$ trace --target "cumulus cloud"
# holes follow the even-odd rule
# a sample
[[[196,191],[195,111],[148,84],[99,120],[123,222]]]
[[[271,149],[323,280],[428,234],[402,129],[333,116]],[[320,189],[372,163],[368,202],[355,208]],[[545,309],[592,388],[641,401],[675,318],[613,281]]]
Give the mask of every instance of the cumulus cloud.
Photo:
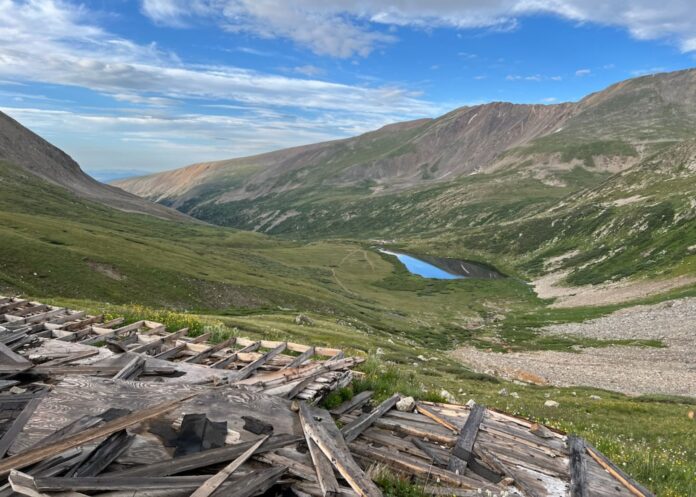
[[[189,98],[221,99],[254,105],[285,106],[327,111],[332,110],[393,116],[414,116],[432,113],[432,107],[403,88],[355,86],[318,80],[265,73],[232,66],[201,66],[182,63],[176,56],[162,51],[154,44],[142,45],[109,33],[89,22],[89,13],[82,6],[59,0],[0,0],[0,78],[44,82],[88,88],[133,103],[166,104],[170,99]],[[174,16],[178,11],[174,8],[166,9],[166,0],[160,0],[158,13]],[[319,74],[306,65],[302,73],[309,76]]]
[[[63,0],[0,0],[0,81],[14,86],[13,95],[7,95],[5,101],[14,103],[6,111],[21,122],[64,147],[89,169],[120,167],[157,168],[181,166],[189,162],[254,154],[288,146],[339,138],[364,132],[394,121],[437,114],[444,110],[424,100],[417,94],[402,87],[384,84],[354,85],[320,80],[320,69],[310,65],[300,66],[286,74],[276,74],[227,65],[203,65],[189,63],[153,44],[138,43],[109,32],[95,23],[100,17],[77,2]],[[118,103],[106,110],[74,102],[68,104],[46,99],[28,90],[25,98],[16,88],[33,88],[36,82],[80,88]],[[157,13],[169,22],[178,22],[182,14],[163,0],[151,13]],[[199,3],[195,15],[202,15],[207,5]],[[190,20],[181,19],[181,27]]]
[[[685,52],[696,51],[696,11],[691,0],[666,0],[657,4],[651,0],[486,0],[430,0],[426,3],[405,0],[142,0],[144,13],[156,22],[173,26],[181,26],[203,18],[213,20],[225,29],[250,33],[258,36],[289,39],[320,54],[341,57],[369,54],[377,45],[396,40],[393,36],[377,29],[377,25],[406,26],[428,29],[439,27],[513,29],[525,15],[544,14],[556,15],[572,21],[591,22],[622,27],[639,39],[670,39]]]

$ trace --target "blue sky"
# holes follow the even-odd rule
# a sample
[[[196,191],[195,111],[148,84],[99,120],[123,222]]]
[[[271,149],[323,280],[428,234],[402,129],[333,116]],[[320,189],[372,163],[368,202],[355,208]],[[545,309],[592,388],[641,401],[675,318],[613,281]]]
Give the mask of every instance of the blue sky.
[[[696,50],[696,13],[689,0],[664,0],[656,8],[653,0],[440,0],[418,1],[345,0],[0,0],[0,108],[72,155],[92,175],[104,179],[174,168],[196,162],[250,155],[280,148],[355,135],[395,121],[436,116],[457,107],[501,100],[522,103],[553,103],[577,99],[623,79],[649,73],[693,67]]]

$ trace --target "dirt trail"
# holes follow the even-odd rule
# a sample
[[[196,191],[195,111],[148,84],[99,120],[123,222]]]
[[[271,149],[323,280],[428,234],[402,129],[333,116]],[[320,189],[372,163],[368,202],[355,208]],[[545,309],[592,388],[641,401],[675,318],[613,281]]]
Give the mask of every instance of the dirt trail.
[[[620,310],[608,316],[580,323],[551,326],[543,329],[542,333],[600,339],[644,339],[661,340],[665,348],[625,346],[614,346],[603,348],[584,348],[577,353],[544,351],[512,353],[500,353],[488,352],[469,347],[461,348],[453,352],[453,356],[477,370],[494,374],[510,379],[516,379],[528,373],[538,376],[555,385],[562,386],[582,385],[612,390],[634,395],[653,393],[696,396],[696,298],[688,298],[647,306],[636,306]]]

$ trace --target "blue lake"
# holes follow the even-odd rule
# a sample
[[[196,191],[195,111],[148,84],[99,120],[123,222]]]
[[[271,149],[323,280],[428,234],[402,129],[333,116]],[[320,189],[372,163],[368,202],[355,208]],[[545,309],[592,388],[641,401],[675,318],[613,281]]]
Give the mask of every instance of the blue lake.
[[[392,255],[398,258],[401,263],[406,267],[409,272],[425,278],[440,279],[458,279],[463,278],[463,276],[450,273],[429,263],[409,255],[380,249],[381,252]]]
[[[474,262],[455,259],[427,256],[416,257],[416,256],[384,249],[378,249],[382,252],[396,257],[406,268],[411,273],[425,278],[436,279],[444,279],[448,280],[465,278],[488,279],[496,279],[506,277],[494,268],[481,263]]]

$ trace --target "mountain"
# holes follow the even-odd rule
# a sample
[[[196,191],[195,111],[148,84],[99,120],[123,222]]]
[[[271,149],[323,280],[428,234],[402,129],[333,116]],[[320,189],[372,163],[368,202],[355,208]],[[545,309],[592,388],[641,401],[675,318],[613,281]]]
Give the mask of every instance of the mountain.
[[[153,203],[115,187],[98,182],[83,172],[78,164],[68,155],[5,114],[0,111],[0,160],[13,165],[44,180],[67,189],[80,197],[102,203],[120,210],[148,214],[162,218],[185,220],[188,216],[174,210]]]
[[[537,203],[540,207],[576,190],[601,182],[612,174],[630,167],[663,148],[696,134],[696,69],[636,78],[621,82],[576,102],[553,105],[519,105],[499,102],[458,109],[439,118],[399,123],[354,138],[293,148],[252,157],[197,164],[177,170],[114,182],[119,187],[212,223],[265,232],[308,236],[369,235],[432,230],[431,216],[421,222],[394,210],[387,216],[370,211],[408,198],[417,203],[426,198],[430,208],[442,212],[463,205],[465,198],[476,197],[485,204],[493,196],[499,201],[494,210],[506,205]],[[460,224],[461,216],[439,215],[435,224]],[[510,186],[512,193],[502,198],[494,192]],[[518,194],[516,182],[522,179],[524,193]],[[490,209],[474,215],[486,218]],[[449,203],[438,205],[439,195]],[[474,174],[483,178],[470,181]]]

